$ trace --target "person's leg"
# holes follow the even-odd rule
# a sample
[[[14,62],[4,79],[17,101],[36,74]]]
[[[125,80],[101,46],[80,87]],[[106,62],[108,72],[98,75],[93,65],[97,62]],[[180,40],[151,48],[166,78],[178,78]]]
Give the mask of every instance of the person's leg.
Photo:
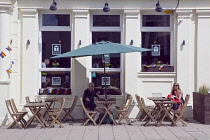
[[[95,107],[95,110],[99,112],[100,113],[104,113],[102,110],[97,107]]]
[[[173,110],[177,110],[178,109],[178,105],[177,104],[173,104]]]
[[[93,102],[90,103],[90,108],[91,110],[95,110],[100,113],[103,113],[103,111],[97,107],[95,103]]]

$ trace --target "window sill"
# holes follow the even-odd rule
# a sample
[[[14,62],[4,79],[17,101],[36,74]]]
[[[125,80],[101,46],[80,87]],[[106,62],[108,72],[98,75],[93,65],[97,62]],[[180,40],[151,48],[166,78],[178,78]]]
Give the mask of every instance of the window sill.
[[[176,76],[176,72],[139,72],[137,75],[140,77],[146,77],[144,78],[148,77],[152,77],[150,76],[159,78],[162,77],[160,78],[169,77],[175,77]]]
[[[0,79],[0,84],[10,84],[10,81],[1,81]]]

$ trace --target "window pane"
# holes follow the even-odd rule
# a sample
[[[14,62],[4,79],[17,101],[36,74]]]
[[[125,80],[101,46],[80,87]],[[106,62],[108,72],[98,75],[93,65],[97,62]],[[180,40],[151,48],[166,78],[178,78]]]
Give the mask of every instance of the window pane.
[[[107,92],[108,94],[117,95],[117,94],[119,95],[121,94],[120,85],[120,72],[106,72],[106,74],[104,77],[104,73],[102,72],[92,72],[92,82],[96,83],[95,84],[95,90],[97,91],[99,90],[101,95],[103,95],[104,91],[103,88],[104,90],[104,82],[101,80],[104,79],[105,76],[107,79],[106,85],[107,85],[108,92]]]
[[[170,27],[170,15],[143,15],[143,27]]]
[[[70,26],[70,15],[60,14],[43,14],[42,19],[43,17],[42,21],[43,21],[42,25],[45,26]]]
[[[113,27],[119,27],[120,25],[120,15],[93,15],[93,26],[96,27],[106,27],[104,26]]]
[[[51,71],[45,72],[47,71],[42,71],[41,74],[41,83],[42,83],[41,87],[44,88],[70,88],[70,84],[71,86],[70,81],[71,77],[70,72],[66,71]]]
[[[170,32],[142,32],[142,47],[145,48],[152,49],[152,46],[157,46],[158,44],[160,50],[160,54],[158,55],[152,55],[152,51],[144,52],[142,52],[142,64],[145,65],[156,64],[158,60],[165,64],[170,64]]]
[[[71,41],[71,32],[69,31],[43,31],[42,34],[42,65],[45,60],[50,58],[50,57],[54,56],[67,52],[71,50],[71,45],[70,47]],[[45,67],[49,68],[53,68],[51,67],[58,68],[70,68],[71,64],[70,58],[60,58],[56,59],[50,59],[50,61],[48,65]],[[44,66],[43,64],[42,67]]]
[[[120,40],[121,36],[120,32],[92,32],[92,43],[103,41],[110,41],[116,43],[120,43]],[[120,54],[111,54],[109,55],[110,63],[109,67],[112,68],[120,68]],[[92,67],[95,68],[103,68],[102,57],[102,55],[94,55],[96,56],[92,56]]]

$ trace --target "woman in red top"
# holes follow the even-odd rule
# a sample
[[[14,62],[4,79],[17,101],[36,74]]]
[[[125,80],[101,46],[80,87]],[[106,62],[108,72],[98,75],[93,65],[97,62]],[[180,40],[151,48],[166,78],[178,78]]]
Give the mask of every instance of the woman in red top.
[[[179,109],[182,102],[183,93],[181,89],[180,88],[179,83],[174,83],[173,86],[171,93],[171,95],[174,95],[172,96],[175,100],[176,99],[181,102],[177,102],[179,103],[173,105],[173,110],[175,110]]]

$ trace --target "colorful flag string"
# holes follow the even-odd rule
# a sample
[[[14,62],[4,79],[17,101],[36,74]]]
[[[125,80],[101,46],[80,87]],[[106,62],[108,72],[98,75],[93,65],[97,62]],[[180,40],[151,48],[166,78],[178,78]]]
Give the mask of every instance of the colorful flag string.
[[[12,73],[13,72],[10,68],[6,70],[8,73]]]
[[[0,54],[2,58],[6,57],[6,54],[4,52],[0,52],[2,53]]]
[[[9,51],[12,51],[12,49],[9,45],[6,49]]]

